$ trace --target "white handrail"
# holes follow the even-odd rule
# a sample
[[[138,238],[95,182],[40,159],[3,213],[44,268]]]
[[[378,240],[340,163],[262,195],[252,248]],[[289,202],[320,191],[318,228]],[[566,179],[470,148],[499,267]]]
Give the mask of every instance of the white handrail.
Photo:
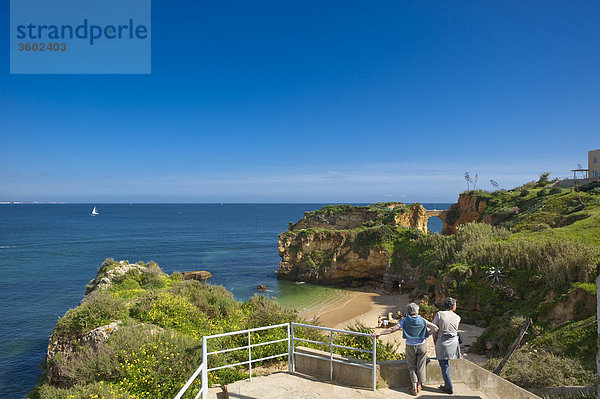
[[[333,362],[366,368],[372,368],[372,376],[373,390],[376,391],[376,339],[365,333],[343,330],[292,322],[269,326],[224,333],[202,337],[202,363],[185,384],[174,399],[181,399],[199,374],[201,378],[201,387],[195,399],[201,398],[206,399],[208,391],[208,372],[239,365],[248,364],[249,368],[249,378],[252,379],[252,363],[265,360],[288,356],[288,372],[293,373],[295,369],[295,357],[299,355],[326,360],[330,361],[330,380],[333,380]],[[210,339],[223,337],[248,333],[248,345],[215,351],[208,352],[207,341]],[[208,368],[207,356],[244,349],[248,349],[248,360],[232,364],[224,365],[212,368]],[[359,336],[372,337],[372,350],[333,344],[333,333],[339,333]],[[340,348],[358,351],[366,353],[372,353],[372,365],[361,364],[347,360],[333,358],[333,348]],[[270,329],[280,328],[286,327],[288,337],[267,342],[252,344],[250,338],[250,333]],[[258,359],[252,359],[252,352],[250,348],[287,341],[287,352]],[[318,356],[294,351],[296,341],[318,344],[329,346],[329,357]],[[295,327],[300,327],[325,331],[329,331],[329,342],[317,341],[296,337]]]
[[[186,392],[189,387],[205,367],[205,363],[202,363],[189,379],[179,392],[174,399],[180,399],[185,392]],[[200,394],[204,389],[204,387],[201,387]],[[208,388],[207,386],[206,389]]]
[[[376,392],[376,347],[377,339],[366,333],[336,329],[326,327],[309,325],[301,323],[292,322],[292,342],[291,355],[294,360],[296,355],[308,357],[317,358],[330,361],[330,380],[333,380],[333,362],[340,363],[366,368],[372,368],[372,390]],[[358,336],[362,336],[372,338],[372,350],[350,347],[339,345],[333,343],[333,332]],[[335,347],[358,351],[368,353],[372,353],[372,362],[370,366],[368,366],[345,360],[333,359],[333,348]],[[295,341],[303,341],[328,346],[330,347],[330,354],[329,358],[312,355],[295,351]],[[317,341],[307,339],[297,338],[295,332],[295,327],[302,327],[319,330],[328,331],[330,332],[329,342]]]
[[[185,384],[174,399],[180,399],[189,388],[195,379],[200,375],[201,379],[201,388],[195,399],[201,396],[202,399],[206,399],[208,391],[208,371],[213,371],[229,367],[248,364],[250,372],[250,381],[252,377],[252,364],[259,361],[273,359],[279,357],[288,356],[288,364],[290,355],[289,350],[290,346],[289,323],[283,323],[275,325],[224,333],[207,336],[203,336],[202,341],[202,363]],[[207,343],[208,339],[218,338],[228,336],[237,335],[239,334],[248,334],[248,345],[231,349],[208,352]],[[248,360],[241,362],[212,368],[208,368],[207,356],[244,349],[248,349]],[[281,328],[282,327],[287,327],[287,337],[283,339],[279,339],[267,342],[263,342],[255,344],[251,344],[250,335],[252,332],[261,331],[269,329]],[[252,359],[252,353],[251,348],[286,341],[288,344],[288,351],[280,354],[256,359]]]

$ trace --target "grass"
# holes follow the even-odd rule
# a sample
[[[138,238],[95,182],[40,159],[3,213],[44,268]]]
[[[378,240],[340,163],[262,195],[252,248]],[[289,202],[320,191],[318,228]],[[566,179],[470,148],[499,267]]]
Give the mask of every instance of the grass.
[[[561,386],[591,385],[596,383],[596,376],[594,372],[583,367],[575,358],[560,356],[545,351],[535,350],[530,350],[527,348],[521,348],[515,351],[499,375],[520,386],[538,388],[544,387]],[[491,371],[499,364],[502,358],[493,358],[488,360],[484,367]]]

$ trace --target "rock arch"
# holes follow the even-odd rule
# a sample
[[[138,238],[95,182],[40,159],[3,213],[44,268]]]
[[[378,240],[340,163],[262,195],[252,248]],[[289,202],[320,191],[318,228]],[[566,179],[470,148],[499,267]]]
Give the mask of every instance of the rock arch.
[[[425,226],[427,225],[427,221],[432,217],[436,217],[440,218],[443,224],[442,228],[441,233],[447,235],[448,233],[447,221],[447,217],[448,211],[446,210],[426,210],[426,215]]]

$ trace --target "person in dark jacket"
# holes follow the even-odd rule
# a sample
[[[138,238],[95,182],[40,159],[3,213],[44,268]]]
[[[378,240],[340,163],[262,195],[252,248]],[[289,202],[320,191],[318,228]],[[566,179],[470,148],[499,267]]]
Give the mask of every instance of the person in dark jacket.
[[[390,334],[401,329],[403,330],[403,338],[406,339],[406,361],[412,383],[411,392],[415,396],[422,390],[423,384],[426,380],[427,346],[426,340],[430,334],[429,329],[435,331],[439,330],[437,326],[418,315],[419,311],[419,306],[415,303],[409,303],[407,306],[407,315],[398,324],[379,333],[370,334],[376,338],[382,335]]]

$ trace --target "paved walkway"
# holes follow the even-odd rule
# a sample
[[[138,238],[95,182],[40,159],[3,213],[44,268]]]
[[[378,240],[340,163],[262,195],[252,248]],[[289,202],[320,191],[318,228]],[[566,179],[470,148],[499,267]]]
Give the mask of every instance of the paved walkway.
[[[409,387],[400,387],[392,389],[383,388],[376,391],[354,388],[321,381],[297,374],[292,375],[286,372],[280,372],[272,374],[253,378],[251,383],[247,380],[236,382],[227,386],[228,396],[219,388],[210,388],[208,399],[265,399],[372,399],[395,398],[416,398],[408,392]],[[435,387],[426,385],[423,390],[419,393],[418,398],[423,399],[443,398],[462,399],[486,399],[479,392],[475,392],[465,384],[457,383],[454,388],[454,395],[448,395],[441,392]]]

